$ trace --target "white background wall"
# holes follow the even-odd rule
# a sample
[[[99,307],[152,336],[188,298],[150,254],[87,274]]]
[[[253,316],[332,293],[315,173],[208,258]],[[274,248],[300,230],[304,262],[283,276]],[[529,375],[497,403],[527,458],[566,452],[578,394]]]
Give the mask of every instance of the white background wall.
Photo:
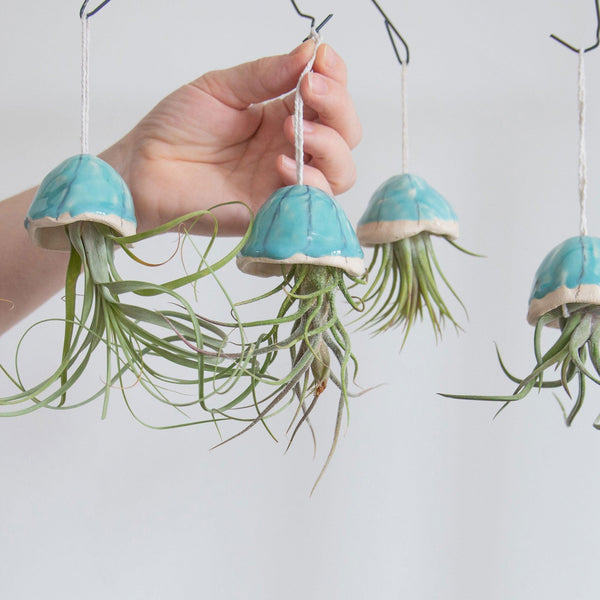
[[[307,496],[327,450],[337,395],[325,395],[314,419],[321,439],[316,461],[306,432],[284,457],[285,435],[277,446],[260,428],[213,453],[207,450],[219,440],[211,426],[159,433],[134,422],[115,394],[108,419],[101,421],[99,404],[68,413],[44,412],[0,421],[0,589],[2,598],[119,599],[207,598],[298,599],[597,599],[600,434],[591,425],[600,409],[600,391],[591,384],[584,408],[569,430],[551,393],[536,394],[492,420],[496,406],[442,399],[435,392],[510,393],[512,386],[499,371],[492,342],[497,341],[510,367],[522,374],[532,365],[532,329],[523,320],[533,274],[546,252],[565,238],[577,234],[576,56],[548,38],[553,31],[576,44],[592,44],[595,27],[592,0],[507,0],[503,2],[382,0],[391,18],[409,42],[413,53],[409,78],[411,170],[423,176],[450,200],[461,219],[463,245],[487,255],[487,259],[469,258],[438,242],[439,259],[470,311],[464,332],[457,337],[451,329],[437,346],[429,324],[418,324],[401,354],[399,333],[371,339],[362,333],[353,337],[364,386],[386,381],[386,386],[351,402],[351,422],[327,474],[312,499]],[[205,71],[292,49],[307,31],[286,0],[208,2],[115,0],[92,21],[91,151],[99,152],[121,136],[164,95]],[[36,183],[61,160],[79,150],[79,8],[73,1],[2,2],[0,28],[0,197],[6,197]],[[370,2],[304,0],[301,8],[320,17],[336,13],[323,33],[349,64],[351,89],[364,126],[364,140],[355,153],[359,176],[356,186],[340,198],[353,222],[358,219],[373,189],[400,169],[400,74],[380,17]],[[600,219],[600,51],[587,56],[590,234],[598,234]],[[23,370],[34,384],[60,351],[57,331],[26,351]],[[28,324],[63,312],[59,296],[0,339],[0,362],[10,365],[18,339]],[[233,295],[241,300],[251,283],[233,268],[225,277]],[[89,373],[90,389],[99,383],[101,374]],[[218,301],[204,298],[206,313]]]

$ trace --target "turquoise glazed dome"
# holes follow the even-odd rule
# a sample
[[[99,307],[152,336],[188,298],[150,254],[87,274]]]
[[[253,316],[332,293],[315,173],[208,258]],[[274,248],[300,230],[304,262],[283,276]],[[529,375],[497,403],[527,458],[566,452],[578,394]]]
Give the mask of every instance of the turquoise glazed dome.
[[[357,233],[361,243],[366,246],[389,243],[414,236],[424,231],[454,239],[458,238],[458,218],[449,203],[421,177],[409,174],[392,176],[376,190],[358,224]]]
[[[529,309],[527,319],[530,324],[535,324],[541,316],[560,306],[572,303],[600,305],[600,238],[587,236],[579,236],[570,238],[555,247],[544,259],[536,273],[530,299]]]
[[[344,212],[336,200],[318,188],[305,185],[295,185],[277,189],[256,214],[250,237],[237,258],[238,267],[244,272],[261,276],[282,275],[281,265],[306,264],[323,265],[337,267],[354,276],[362,276],[365,272],[363,253],[353,228]]]
[[[108,163],[92,155],[80,154],[67,159],[48,174],[41,183],[26,217],[25,225],[32,241],[37,246],[57,250],[69,250],[70,246],[64,226],[77,221],[90,221],[106,224],[123,236],[133,235],[136,231],[136,222],[132,197],[123,179]]]

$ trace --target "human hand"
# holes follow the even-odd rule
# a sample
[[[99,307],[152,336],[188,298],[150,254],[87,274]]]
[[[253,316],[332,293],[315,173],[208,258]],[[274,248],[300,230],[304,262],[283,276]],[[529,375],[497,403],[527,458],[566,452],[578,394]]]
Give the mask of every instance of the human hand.
[[[276,188],[297,183],[294,157],[294,95],[280,96],[294,89],[302,71],[312,55],[315,43],[311,40],[301,45],[289,54],[264,58],[225,70],[209,72],[193,82],[180,88],[160,102],[131,132],[100,156],[120,172],[129,186],[135,202],[139,231],[143,231],[195,210],[206,209],[223,202],[242,201],[255,213]],[[360,141],[361,127],[346,85],[347,79],[345,64],[329,45],[321,45],[318,50],[312,72],[303,79],[301,90],[305,105],[304,149],[305,155],[304,183],[318,187],[331,194],[343,193],[355,183],[355,169],[350,150]],[[220,234],[239,235],[245,233],[249,220],[248,210],[236,204],[221,208],[217,213]],[[197,226],[197,233],[212,231],[212,222]]]

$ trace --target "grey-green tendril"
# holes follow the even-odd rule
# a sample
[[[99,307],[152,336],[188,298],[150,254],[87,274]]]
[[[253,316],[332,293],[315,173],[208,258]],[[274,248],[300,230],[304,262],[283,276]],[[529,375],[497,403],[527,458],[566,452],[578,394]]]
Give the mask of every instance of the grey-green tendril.
[[[376,245],[368,270],[373,279],[363,297],[364,304],[367,308],[360,318],[362,328],[371,329],[376,335],[389,329],[401,326],[404,330],[403,346],[415,321],[427,314],[432,324],[436,338],[441,337],[445,320],[450,321],[457,330],[461,329],[445,303],[436,280],[438,275],[466,313],[466,308],[444,275],[437,260],[429,233],[423,232],[414,236],[391,243]],[[452,241],[446,240],[452,245],[466,254],[479,256],[465,250]]]
[[[551,311],[540,318],[536,324],[534,336],[534,352],[536,363],[528,375],[522,378],[513,375],[506,367],[497,348],[497,353],[502,371],[517,386],[511,395],[470,395],[442,394],[444,397],[502,402],[502,409],[512,402],[524,399],[533,389],[552,388],[562,388],[573,403],[568,413],[558,396],[554,395],[559,403],[567,425],[571,425],[583,404],[586,388],[586,378],[600,385],[600,307],[586,304],[573,304],[567,306],[568,316],[564,316],[562,306]],[[546,352],[541,351],[541,333],[544,327],[552,323],[558,323],[561,332],[558,338]],[[573,395],[569,385],[575,378],[577,382],[577,395]],[[546,379],[547,373],[551,370],[558,373],[558,378]],[[600,415],[594,423],[594,427],[600,430]],[[595,372],[591,371],[587,365],[588,357]]]
[[[288,430],[290,434],[288,446],[292,443],[301,427],[307,425],[315,438],[309,419],[329,381],[339,389],[338,407],[331,446],[324,465],[313,487],[313,492],[332,459],[340,434],[344,411],[348,409],[350,369],[352,364],[352,378],[356,376],[357,362],[351,350],[350,339],[339,318],[336,306],[336,293],[341,292],[357,311],[362,308],[362,304],[351,297],[345,281],[346,275],[342,270],[332,267],[308,265],[295,265],[284,276],[284,284],[275,289],[285,291],[285,297],[275,318],[241,323],[245,331],[256,327],[267,328],[266,332],[259,335],[254,343],[254,379],[250,389],[253,404],[244,406],[231,404],[220,415],[248,423],[242,430],[222,443],[228,442],[240,436],[261,422],[272,436],[265,420],[289,406],[293,402],[296,406]],[[291,364],[285,376],[278,378],[266,377],[281,351],[288,351]],[[254,408],[254,415],[247,418],[233,410]],[[249,304],[272,294],[268,293],[240,304]],[[292,331],[281,336],[281,328],[288,324]],[[275,388],[269,393],[260,392],[265,386]]]
[[[177,289],[210,275],[233,259],[246,241],[248,232],[233,250],[213,263],[208,264],[207,257],[217,235],[217,222],[211,211],[197,211],[148,232],[125,238],[115,236],[108,227],[95,223],[78,222],[65,227],[72,247],[65,282],[65,318],[45,320],[29,328],[16,346],[14,375],[0,365],[1,369],[19,391],[0,399],[0,416],[22,415],[44,407],[52,409],[72,409],[102,397],[102,417],[106,416],[111,393],[116,389],[120,391],[130,411],[134,414],[125,392],[132,386],[140,386],[154,399],[181,412],[184,407],[197,404],[207,411],[206,400],[241,378],[249,360],[247,355],[251,348],[243,345],[235,361],[227,360],[228,333],[199,316]],[[145,265],[129,248],[131,244],[184,225],[190,226],[199,218],[211,218],[214,225],[213,233],[197,270],[175,280],[157,284],[121,279],[114,264],[114,247],[119,246],[132,258]],[[50,321],[64,322],[64,330],[61,361],[53,373],[34,386],[26,387],[19,367],[20,351],[24,341],[37,326]],[[67,394],[82,377],[96,351],[101,346],[105,351],[105,369],[102,388],[86,398],[68,402]],[[139,305],[139,297],[161,296],[179,309],[152,310]],[[173,375],[173,364],[184,368],[185,375]],[[190,393],[191,388],[194,395],[180,401],[174,398]],[[210,411],[206,421],[214,422],[217,417]],[[83,279],[79,296],[75,287]],[[126,374],[133,384],[124,382]],[[192,424],[189,420],[180,426]]]

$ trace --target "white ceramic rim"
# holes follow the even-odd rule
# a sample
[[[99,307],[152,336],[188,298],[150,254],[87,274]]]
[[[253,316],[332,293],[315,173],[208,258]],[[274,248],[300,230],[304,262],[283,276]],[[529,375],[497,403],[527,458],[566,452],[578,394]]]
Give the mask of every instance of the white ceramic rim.
[[[592,284],[582,284],[576,288],[569,288],[562,286],[540,299],[533,298],[530,303],[527,315],[527,320],[530,325],[535,325],[540,318],[545,314],[556,308],[566,304],[575,303],[600,305],[600,286]],[[558,320],[547,324],[551,327],[558,327]]]
[[[51,250],[64,251],[70,251],[70,244],[64,229],[65,225],[81,221],[102,223],[112,228],[119,236],[128,236],[136,234],[136,225],[131,222],[112,215],[101,215],[94,213],[83,213],[74,217],[69,213],[63,213],[57,218],[46,216],[29,222],[27,229],[30,239],[35,246]]]
[[[457,239],[459,235],[459,224],[455,221],[446,221],[437,219],[435,220],[421,220],[417,221],[407,220],[373,222],[359,225],[357,229],[357,235],[362,246],[371,246],[379,244],[389,243],[415,236],[419,233],[426,231],[436,235],[444,236],[452,240]]]
[[[274,259],[254,257],[249,257],[238,255],[236,260],[238,268],[245,273],[257,276],[266,277],[281,275],[282,272],[281,265],[308,264],[341,268],[350,275],[356,277],[363,277],[366,271],[363,258],[354,257],[328,256],[316,258],[298,253],[288,258],[280,260]]]

